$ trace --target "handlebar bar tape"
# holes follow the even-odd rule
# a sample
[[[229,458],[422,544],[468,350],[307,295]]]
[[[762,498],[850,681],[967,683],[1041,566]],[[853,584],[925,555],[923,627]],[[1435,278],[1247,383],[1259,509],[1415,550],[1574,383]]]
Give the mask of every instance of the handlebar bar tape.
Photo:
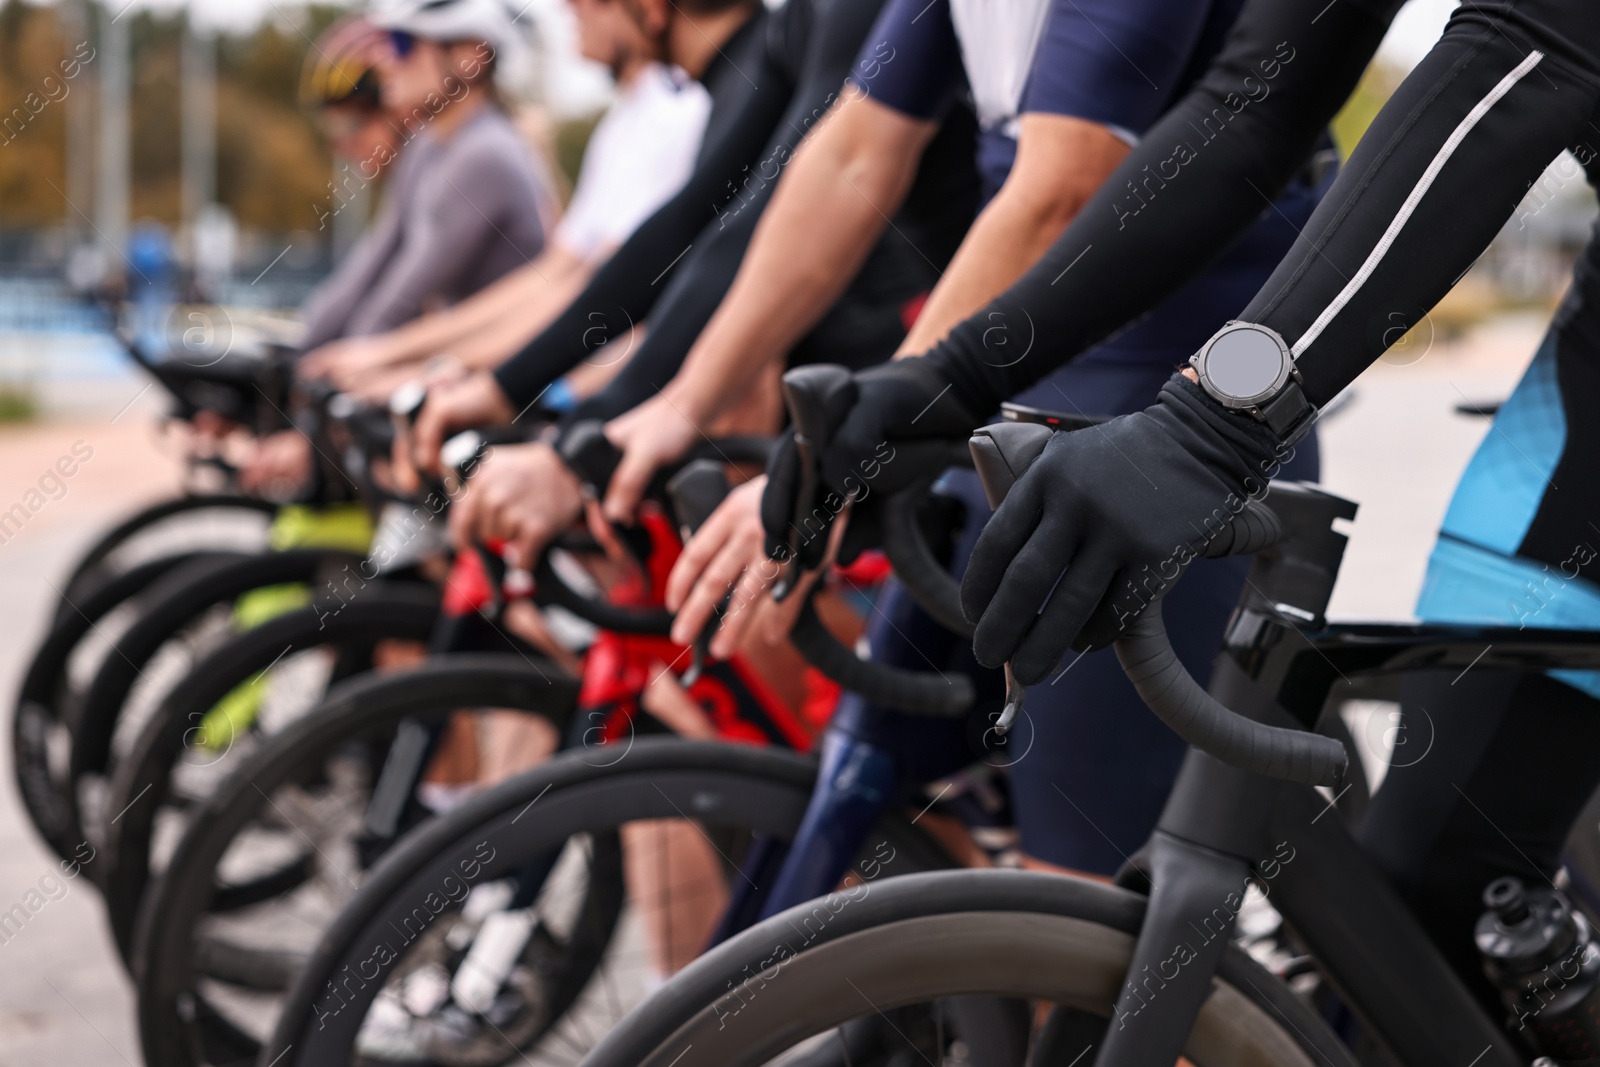
[[[1208,540],[1204,554],[1208,558],[1250,554],[1273,545],[1282,535],[1282,526],[1276,513],[1267,505],[1251,498],[1229,523]]]
[[[951,718],[964,716],[974,704],[975,696],[971,681],[965,674],[942,675],[905,669],[862,660],[828,631],[816,614],[813,603],[808,599],[791,633],[791,640],[806,659],[828,678],[872,702],[912,713]]]
[[[1335,739],[1301,730],[1275,727],[1236,714],[1211,697],[1185,670],[1168,640],[1158,600],[1146,609],[1115,644],[1116,654],[1129,680],[1149,707],[1188,744],[1230,765],[1249,772],[1306,785],[1339,786],[1347,772],[1348,756],[1343,745]]]
[[[629,608],[587,596],[573,589],[563,581],[546,557],[542,556],[535,568],[535,602],[544,605],[558,605],[601,629],[623,634],[664,636],[670,633],[673,617],[671,613],[659,608]]]
[[[924,536],[917,517],[917,505],[933,480],[928,479],[897,493],[886,501],[882,513],[884,551],[892,566],[896,577],[911,595],[918,605],[941,625],[961,636],[971,636],[975,627],[965,619],[960,602],[960,585],[936,559]]]

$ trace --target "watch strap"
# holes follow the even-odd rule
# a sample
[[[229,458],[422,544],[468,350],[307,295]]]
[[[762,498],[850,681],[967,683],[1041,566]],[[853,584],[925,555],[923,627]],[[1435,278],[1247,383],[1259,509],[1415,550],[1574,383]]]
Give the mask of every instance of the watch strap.
[[[1318,412],[1305,395],[1298,380],[1291,378],[1276,396],[1257,407],[1257,418],[1268,426],[1279,439],[1289,444],[1298,443],[1309,431]]]

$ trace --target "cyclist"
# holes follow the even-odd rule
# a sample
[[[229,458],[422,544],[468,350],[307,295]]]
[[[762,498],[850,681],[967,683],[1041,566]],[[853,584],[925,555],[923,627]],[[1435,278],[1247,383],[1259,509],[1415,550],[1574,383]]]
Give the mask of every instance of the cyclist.
[[[331,342],[302,360],[302,374],[327,376],[338,386],[384,396],[417,364],[443,352],[469,367],[480,365],[486,352],[498,358],[511,345],[521,343],[558,312],[635,229],[681,187],[691,171],[710,105],[704,88],[656,60],[657,46],[625,0],[572,0],[581,55],[605,65],[615,78],[617,96],[590,136],[572,200],[543,253],[471,298],[386,333]]]
[[[1481,252],[1543,167],[1566,146],[1592,165],[1593,125],[1600,102],[1600,26],[1585,5],[1555,0],[1463,3],[1438,43],[1382,109],[1296,245],[1229,332],[1204,346],[1201,366],[1249,351],[1290,376],[1251,399],[1188,367],[1163,386],[1155,405],[1091,432],[1057,436],[997,512],[975,548],[962,593],[969,614],[979,619],[974,652],[985,664],[1010,659],[1021,681],[1040,680],[1066,650],[1108,643],[1172,578],[1203,539],[1192,526],[1256,489],[1324,405],[1430,309]],[[1404,714],[1411,731],[1431,722],[1435,740],[1428,758],[1396,769],[1376,796],[1364,830],[1367,845],[1462,975],[1498,1011],[1472,948],[1471,928],[1484,882],[1498,874],[1553,876],[1560,840],[1600,779],[1597,708],[1585,678],[1481,672],[1469,685],[1427,680],[1407,695]],[[1585,549],[1593,537],[1581,488],[1581,422],[1564,415],[1586,409],[1596,253],[1591,245],[1550,339],[1502,416],[1504,431],[1530,471],[1494,470],[1504,452],[1491,440],[1469,468],[1450,512],[1419,608],[1427,616],[1530,625],[1591,624]],[[1549,566],[1563,577],[1559,597],[1540,583],[1548,610],[1532,611],[1524,582]],[[1483,597],[1446,585],[1465,573],[1485,587]],[[1246,149],[1272,152],[1273,138],[1257,133]]]
[[[446,3],[410,3],[389,13],[380,23],[388,46],[376,45],[366,24],[335,27],[324,39],[329,48],[312,47],[304,81],[325,97],[347,83],[360,99],[362,82],[376,73],[383,105],[401,146],[398,154],[381,141],[356,165],[364,181],[393,163],[385,202],[371,228],[301,309],[306,328],[301,347],[307,351],[333,339],[387,330],[422,313],[428,306],[465,297],[539,253],[544,241],[538,207],[547,199],[525,145],[501,107],[494,84],[497,71],[514,62],[520,47],[518,32],[497,0],[450,0]],[[247,489],[295,483],[310,469],[309,443],[295,430],[265,440],[241,476]]]
[[[516,29],[496,0],[455,0],[446,4],[410,3],[378,20],[392,41],[378,68],[384,101],[406,146],[398,158],[386,202],[371,229],[304,309],[307,351],[337,337],[378,332],[415,318],[431,303],[461,299],[538,254],[545,240],[539,225],[539,205],[549,194],[539,183],[527,149],[501,107],[493,87],[496,69],[512,62],[520,46]]]
[[[1148,714],[1113,660],[1102,657],[1079,666],[1037,698],[1033,709],[1034,753],[1011,774],[1026,853],[1051,864],[1109,876],[1148,835],[1185,749]],[[1042,118],[1100,122],[1133,139],[1178,97],[1216,48],[1236,9],[1172,6],[1154,18],[1125,9],[1104,18],[1064,4],[1051,13],[1028,94]],[[1037,404],[1099,413],[1124,411],[1155,387],[1196,342],[1193,316],[1239,307],[1265,278],[1315,203],[1317,176],[1310,168],[1229,255],[1135,328],[1025,398]],[[712,520],[700,545],[692,544],[674,580],[680,639],[697,632],[732,580],[745,573],[739,600],[747,603],[763,582],[752,496],[743,492],[730,507],[744,506],[745,520]],[[896,596],[875,626],[874,652],[918,669],[929,659],[945,670],[967,667],[959,642]],[[1208,662],[1243,581],[1238,561],[1210,566],[1182,604],[1186,659],[1198,671]],[[901,352],[925,348],[1019,274],[1062,229],[1066,219],[1050,230],[1032,226],[1007,272],[979,271],[989,288],[953,287],[948,318],[909,337]],[[921,397],[922,436],[940,433],[950,410],[963,430],[980,419],[955,397],[935,388]],[[922,376],[918,364],[905,363],[859,375],[865,403],[878,391],[915,390]],[[1153,58],[1130,42],[1108,42],[1096,29],[1110,26],[1157,27],[1167,53]],[[1004,225],[1007,189],[1027,190],[1029,147],[1026,126],[1014,171],[984,219]],[[848,702],[840,713],[844,728],[863,736],[877,736],[892,716]],[[1017,358],[991,347],[986,358],[1011,364],[1026,355],[1025,315],[1009,321],[988,319],[985,330],[1011,334]],[[987,509],[970,476],[947,479],[974,517],[961,557]],[[849,495],[847,478],[885,440],[879,437],[845,466],[823,468],[840,500]],[[643,451],[680,447],[666,438],[681,425],[663,411],[650,421]],[[714,639],[713,652],[727,653],[752,615],[724,620],[731,631]],[[788,545],[791,518],[785,514],[768,523],[768,545]],[[933,18],[906,4],[902,24],[925,33]],[[1095,191],[1123,152],[1088,179],[1073,211]],[[951,40],[960,26],[961,5],[940,6]],[[991,125],[989,160],[1009,161],[997,129]],[[918,72],[908,45],[896,53],[902,71]],[[1298,461],[1301,471],[1314,477],[1315,454],[1304,448]],[[977,253],[988,234],[980,221],[969,242]],[[1189,19],[1191,44],[1169,29]],[[703,566],[706,578],[687,594],[688,577]],[[734,307],[760,320],[767,308]],[[793,496],[793,477],[787,476],[780,494]],[[988,246],[1004,252],[1013,242],[1003,238]],[[905,474],[924,474],[907,458]],[[725,379],[740,371],[728,359]],[[1062,803],[1062,782],[1075,794]],[[1000,396],[978,411],[994,411]],[[878,81],[868,92],[883,98]]]
[[[729,77],[737,84],[724,91],[751,115],[736,115],[740,126],[718,137],[720,103],[714,103],[705,162],[680,196],[661,210],[611,259],[561,317],[493,376],[481,375],[430,397],[417,423],[418,461],[432,464],[441,437],[456,426],[512,418],[540,398],[549,381],[587,356],[599,337],[617,337],[648,313],[648,333],[631,362],[638,366],[675,368],[725,293],[795,143],[823,116],[840,89],[879,5],[804,1],[758,17],[772,22],[756,55],[737,62],[749,76],[790,94],[784,115],[754,115],[755,101],[738,71],[720,70],[714,101]],[[932,285],[969,224],[977,186],[971,162],[971,118],[958,108],[938,124],[922,163],[910,171],[910,188],[889,229],[877,239],[832,311],[812,328],[807,345],[817,353],[880,351],[903,338],[909,314]],[[575,483],[547,446],[497,450],[470,488],[452,520],[468,524],[477,501],[490,494],[528,503],[519,517],[528,523],[510,536],[527,553],[575,520],[580,503]],[[708,205],[706,171],[723,174],[730,141],[749,138],[756,118],[762,118],[768,139],[726,176]],[[748,432],[775,428],[776,392],[770,389],[759,403],[742,412]],[[494,489],[496,467],[514,473],[508,490]],[[790,93],[784,70],[799,70],[804,77]]]

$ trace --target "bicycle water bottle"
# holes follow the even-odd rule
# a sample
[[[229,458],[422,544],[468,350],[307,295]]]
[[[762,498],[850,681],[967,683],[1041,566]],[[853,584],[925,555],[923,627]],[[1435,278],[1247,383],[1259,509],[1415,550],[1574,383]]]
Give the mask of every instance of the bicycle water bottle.
[[[1587,920],[1571,906],[1565,895],[1555,888],[1526,889],[1519,879],[1507,876],[1492,881],[1483,892],[1485,911],[1476,925],[1475,940],[1484,961],[1485,973],[1499,990],[1509,1012],[1508,1028],[1521,1035],[1554,1064],[1600,1064],[1600,953]]]

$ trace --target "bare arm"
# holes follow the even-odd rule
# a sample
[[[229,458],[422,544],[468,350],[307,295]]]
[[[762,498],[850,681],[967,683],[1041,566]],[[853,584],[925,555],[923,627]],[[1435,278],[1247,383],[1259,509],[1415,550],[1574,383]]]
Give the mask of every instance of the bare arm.
[[[1131,149],[1105,126],[1074,117],[1032,112],[1021,117],[1016,160],[1002,188],[979,215],[896,355],[918,354],[933,346],[952,328],[977,312],[1012,284],[1052,245]]]
[[[425,316],[388,334],[395,351],[402,358],[423,358],[448,350],[511,317],[520,317],[542,307],[556,291],[567,292],[562,283],[572,271],[584,267],[584,262],[555,243],[545,252],[472,296],[442,311]]]
[[[938,129],[936,123],[909,117],[854,91],[847,92],[797,150],[757,228],[732,286],[668,388],[689,417],[699,421],[740,396],[767,363],[783,357],[844,291],[910,189],[922,153]]]
[[[446,345],[437,346],[434,351],[447,350],[461,363],[476,369],[491,369],[519,351],[533,337],[538,336],[583,289],[603,255],[592,261],[584,261],[557,245],[538,258],[531,266],[539,266],[539,275],[495,303],[491,309],[473,312],[474,318],[470,328],[464,329]],[[526,266],[513,273],[519,275],[530,270]]]
[[[552,246],[529,264],[516,269],[470,297],[446,309],[423,315],[394,330],[329,342],[308,353],[301,362],[300,373],[308,377],[327,376],[345,388],[352,388],[374,372],[415,364],[442,353],[456,354],[459,345],[475,356],[487,348],[504,358],[507,343],[498,336],[517,327],[513,324],[527,320],[529,336],[569,301],[593,267],[559,246]],[[483,365],[475,358],[472,365]]]

